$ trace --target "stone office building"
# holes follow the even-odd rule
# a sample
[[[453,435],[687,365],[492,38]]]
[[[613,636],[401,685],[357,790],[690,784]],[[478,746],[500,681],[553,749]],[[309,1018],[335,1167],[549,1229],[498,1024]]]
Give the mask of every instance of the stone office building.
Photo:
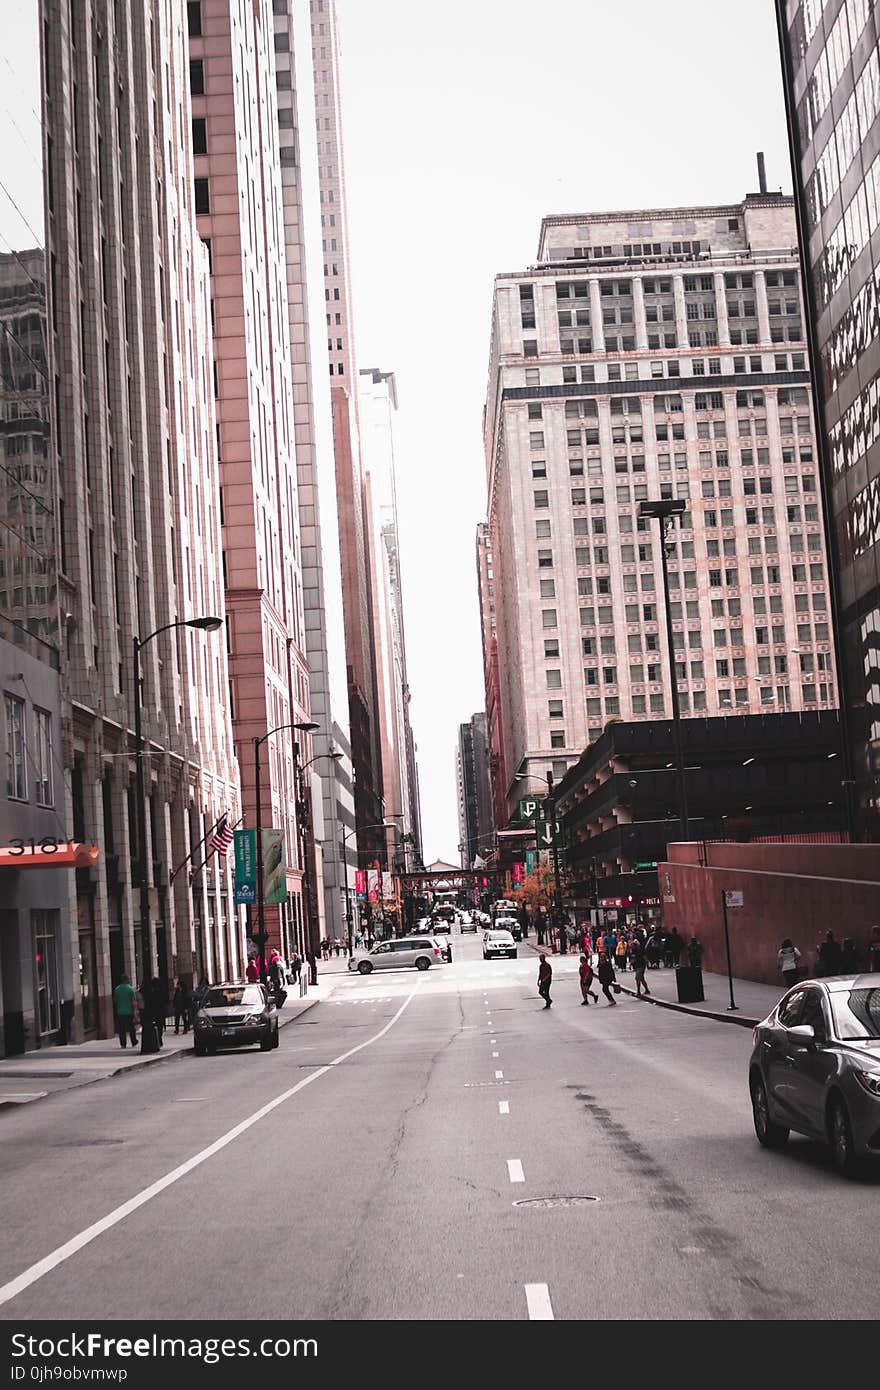
[[[676,672],[683,715],[830,709],[836,702],[823,531],[793,201],[764,191],[731,205],[545,217],[535,265],[495,278],[485,430],[502,754],[496,761],[508,782],[499,790],[512,814],[522,784],[514,776],[558,779],[611,719],[659,718],[671,712],[658,523],[639,517],[640,501],[676,497],[686,504],[668,545]]]

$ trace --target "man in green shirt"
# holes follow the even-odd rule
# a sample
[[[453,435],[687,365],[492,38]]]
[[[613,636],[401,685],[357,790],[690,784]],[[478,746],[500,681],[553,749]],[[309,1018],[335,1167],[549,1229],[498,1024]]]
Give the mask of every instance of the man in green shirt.
[[[118,1034],[121,1046],[125,1048],[129,1036],[133,1047],[137,1042],[135,1022],[136,993],[130,983],[127,975],[123,974],[120,983],[114,990],[114,1004],[116,1013]]]

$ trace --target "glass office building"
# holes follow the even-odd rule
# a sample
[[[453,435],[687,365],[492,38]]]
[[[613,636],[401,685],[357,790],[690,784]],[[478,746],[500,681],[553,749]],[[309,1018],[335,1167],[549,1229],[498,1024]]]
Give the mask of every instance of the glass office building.
[[[880,58],[877,13],[869,0],[777,0],[777,13],[808,312],[810,341],[816,385],[834,603],[837,611],[839,681],[848,756],[843,778],[852,787],[851,808],[858,838],[880,839],[880,332]]]

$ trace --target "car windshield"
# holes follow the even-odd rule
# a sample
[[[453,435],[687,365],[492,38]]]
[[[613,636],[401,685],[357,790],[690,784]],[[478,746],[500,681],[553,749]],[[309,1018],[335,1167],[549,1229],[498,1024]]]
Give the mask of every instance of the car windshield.
[[[843,1040],[880,1039],[880,984],[876,987],[856,988],[849,990],[832,991],[830,996],[837,1036]]]
[[[489,939],[495,941],[504,941],[508,939],[510,935],[510,933],[506,931],[494,931],[489,934]]]
[[[217,987],[210,989],[204,1003],[204,1008],[244,1007],[263,1008],[264,1002],[260,989],[253,985],[233,986]]]

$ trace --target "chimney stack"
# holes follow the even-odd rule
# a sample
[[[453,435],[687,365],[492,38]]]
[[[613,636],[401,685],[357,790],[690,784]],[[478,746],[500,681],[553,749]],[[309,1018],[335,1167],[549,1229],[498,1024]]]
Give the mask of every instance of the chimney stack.
[[[764,152],[757,152],[757,160],[759,187],[759,192],[766,195],[767,189],[764,156]]]

